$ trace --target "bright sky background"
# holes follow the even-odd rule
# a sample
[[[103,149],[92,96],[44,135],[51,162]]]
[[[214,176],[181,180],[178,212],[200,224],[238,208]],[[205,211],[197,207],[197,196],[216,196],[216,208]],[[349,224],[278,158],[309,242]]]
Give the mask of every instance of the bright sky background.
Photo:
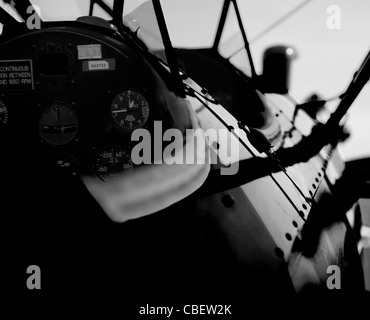
[[[297,99],[304,99],[315,91],[325,98],[330,98],[343,92],[347,87],[353,75],[370,49],[370,0],[313,0],[273,30],[257,40],[253,41],[261,32],[294,8],[306,0],[287,0],[279,1],[273,0],[239,0],[238,2],[245,26],[257,72],[261,73],[263,51],[269,46],[279,44],[293,45],[298,53],[298,58],[293,62],[291,80],[291,92]],[[175,12],[176,2],[183,2],[176,14],[167,17],[169,25],[174,29],[176,23],[181,26],[179,34],[184,38],[193,39],[193,43],[200,45],[208,38],[206,34],[212,34],[211,41],[214,34],[214,20],[211,16],[219,16],[218,0],[193,0],[181,1],[167,0],[163,3],[172,2],[170,8]],[[370,156],[370,86],[368,83],[351,108],[347,124],[352,134],[350,138],[341,148],[343,155],[348,159],[364,156]],[[327,21],[331,14],[326,11],[330,5],[335,5],[339,7],[341,29],[328,29]],[[173,41],[175,45],[186,40],[177,39],[173,33]],[[195,14],[194,8],[199,9]],[[336,103],[330,107],[336,107]]]
[[[351,80],[354,73],[370,49],[370,0],[314,0],[271,32],[251,45],[252,53],[256,63],[257,70],[260,70],[262,53],[265,48],[270,45],[280,43],[293,45],[297,49],[299,57],[294,62],[292,67],[291,92],[300,99],[306,98],[312,91],[316,91],[328,99],[344,91]],[[370,87],[368,83],[350,110],[348,124],[353,136],[342,147],[342,153],[347,158],[354,158],[358,156],[370,156]],[[299,2],[290,0],[279,1],[279,5],[275,5],[268,10],[270,4],[278,2],[271,0],[245,1],[241,0],[240,3],[245,14],[248,37],[252,39],[279,17],[289,11]],[[327,28],[327,20],[329,16],[326,9],[331,5],[337,5],[341,11],[341,30],[331,30]]]
[[[253,41],[260,33],[288,12],[307,0],[238,0],[246,30],[249,39],[257,73],[261,73],[261,59],[265,48],[272,45],[285,44],[294,46],[298,53],[298,58],[292,64],[291,88],[292,94],[299,99],[304,99],[312,93],[317,92],[325,98],[329,98],[343,92],[349,83],[354,73],[370,49],[370,38],[368,33],[370,29],[370,0],[313,0],[273,30],[257,40]],[[161,0],[170,30],[172,41],[175,46],[208,46],[212,44],[216,26],[220,13],[222,0]],[[367,85],[355,102],[350,112],[348,124],[353,136],[342,146],[342,153],[348,159],[366,155],[370,157],[370,86]],[[87,0],[62,0],[36,0],[48,14],[65,19],[75,16],[78,9],[87,10]],[[341,18],[341,29],[330,30],[327,26],[327,21],[330,16],[327,10],[330,5],[335,5],[340,8]],[[131,3],[141,3],[143,0],[125,0]],[[230,29],[227,36],[232,35],[234,30]]]

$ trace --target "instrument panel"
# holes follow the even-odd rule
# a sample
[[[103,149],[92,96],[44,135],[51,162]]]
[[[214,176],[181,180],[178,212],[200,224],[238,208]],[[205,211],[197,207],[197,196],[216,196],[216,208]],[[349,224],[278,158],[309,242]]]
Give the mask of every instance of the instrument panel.
[[[40,157],[46,156],[61,170],[76,174],[93,175],[104,182],[134,167],[131,157],[132,144],[130,135],[134,130],[142,128],[151,130],[153,121],[162,119],[157,110],[157,103],[154,90],[152,70],[133,47],[95,31],[72,27],[68,30],[56,27],[51,30],[47,29],[25,34],[0,44],[0,75],[2,80],[0,84],[0,128],[13,146],[22,145],[26,149],[21,152],[37,156],[35,150],[41,151]]]

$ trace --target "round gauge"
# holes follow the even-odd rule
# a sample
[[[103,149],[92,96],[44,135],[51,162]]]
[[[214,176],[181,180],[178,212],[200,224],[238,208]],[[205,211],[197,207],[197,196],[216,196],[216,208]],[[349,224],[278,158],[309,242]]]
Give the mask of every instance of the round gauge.
[[[63,153],[57,153],[55,159],[55,163],[56,165],[61,171],[69,173],[73,175],[76,175],[78,171],[79,165],[78,160],[77,162],[76,158],[69,154]]]
[[[3,100],[0,99],[0,122],[4,124],[5,125],[7,124],[8,120],[8,110],[6,106],[6,105]]]
[[[42,138],[47,142],[53,145],[62,145],[66,144],[75,138],[77,132],[78,126],[78,122],[77,117],[74,110],[68,105],[64,103],[57,102],[52,104],[43,114],[40,120],[39,125],[39,133]]]
[[[115,146],[110,146],[112,147],[107,147],[101,150],[96,158],[94,165],[94,171],[97,176],[104,181],[112,177],[118,176],[124,172],[122,171],[128,170],[133,168],[133,165],[130,154],[122,148]]]
[[[139,92],[132,89],[128,89],[117,94],[113,100],[111,106],[111,116],[116,127],[120,130],[126,132],[131,132],[136,129],[143,127],[148,119],[149,115],[149,106],[148,102],[144,96]]]

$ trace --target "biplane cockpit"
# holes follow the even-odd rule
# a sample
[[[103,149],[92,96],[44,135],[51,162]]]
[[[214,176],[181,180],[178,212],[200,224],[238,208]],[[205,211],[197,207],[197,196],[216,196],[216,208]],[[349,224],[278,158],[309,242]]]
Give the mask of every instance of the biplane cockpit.
[[[282,46],[270,48],[265,52],[263,74],[257,76],[237,0],[216,1],[209,14],[216,14],[215,36],[207,47],[174,45],[165,5],[158,0],[25,1],[4,1],[0,9],[0,21],[3,26],[0,38],[0,138],[2,178],[1,189],[2,208],[12,280],[19,293],[29,297],[34,293],[26,283],[28,265],[38,265],[42,275],[41,295],[65,293],[102,295],[117,291],[124,302],[132,301],[136,307],[150,303],[211,303],[234,304],[238,311],[243,312],[246,299],[282,296],[331,295],[339,285],[342,293],[365,293],[361,252],[361,215],[358,199],[365,194],[366,170],[345,164],[338,152],[337,145],[343,135],[341,120],[369,77],[368,56],[345,92],[337,109],[326,123],[319,123],[306,112],[296,112],[300,105],[289,96],[289,69],[294,53],[293,48]],[[237,24],[238,40],[228,41],[227,28],[229,23]],[[182,8],[179,0],[167,5]],[[180,37],[186,37],[187,29],[182,29]]]

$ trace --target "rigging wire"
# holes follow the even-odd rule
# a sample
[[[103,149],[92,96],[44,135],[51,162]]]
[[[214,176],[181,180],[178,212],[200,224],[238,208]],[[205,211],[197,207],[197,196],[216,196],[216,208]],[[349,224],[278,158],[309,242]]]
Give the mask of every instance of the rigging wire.
[[[230,125],[217,114],[207,103],[202,100],[203,97],[207,102],[205,95],[198,92],[194,89],[187,85],[185,90],[187,94],[194,97],[210,112],[229,130],[231,134],[235,136],[239,141],[248,151],[255,159],[257,156],[238,134],[234,131],[234,127]],[[264,152],[268,157],[272,159],[274,163],[275,163],[279,166],[283,173],[293,185],[293,186],[308,204],[310,205],[309,199],[305,196],[303,192],[300,188],[295,182],[288,174],[283,166],[282,167],[277,158],[270,152]],[[272,173],[270,173],[269,176],[275,183],[282,192],[301,218],[305,221],[306,220],[304,216],[297,206],[284,189],[279,183]],[[243,130],[246,134],[250,133],[250,129],[245,125],[238,121],[239,128]]]

